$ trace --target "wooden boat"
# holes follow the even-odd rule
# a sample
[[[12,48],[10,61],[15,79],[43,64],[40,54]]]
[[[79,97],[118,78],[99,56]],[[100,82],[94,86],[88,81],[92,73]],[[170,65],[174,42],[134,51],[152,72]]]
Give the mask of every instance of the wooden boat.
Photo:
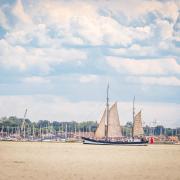
[[[148,142],[143,136],[144,134],[142,126],[141,115],[141,110],[135,117],[134,108],[134,103],[135,99],[134,97],[133,104],[133,122],[132,137],[128,139],[123,138],[122,135],[121,129],[118,112],[117,106],[117,102],[115,102],[109,109],[109,95],[108,97],[109,90],[109,86],[108,84],[107,91],[107,98],[106,107],[104,111],[103,115],[97,128],[95,133],[95,137],[91,138],[87,137],[82,137],[83,141],[83,144],[105,145],[133,145],[144,146],[148,144]]]
[[[97,140],[92,138],[82,137],[83,141],[83,144],[87,144],[102,145],[120,145],[135,146],[146,146],[148,145],[148,141],[144,140],[146,141],[142,140],[138,141],[137,140],[127,141],[118,140],[120,141],[116,140],[118,141],[108,140]]]

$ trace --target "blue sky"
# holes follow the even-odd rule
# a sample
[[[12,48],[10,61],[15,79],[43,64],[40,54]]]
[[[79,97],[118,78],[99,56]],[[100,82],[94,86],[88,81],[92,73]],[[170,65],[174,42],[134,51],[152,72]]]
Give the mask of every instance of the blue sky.
[[[119,113],[122,124],[132,119],[132,101],[134,94],[136,97],[136,111],[143,109],[143,119],[146,124],[151,124],[155,120],[160,124],[171,126],[171,127],[180,126],[180,2],[175,0],[168,1],[145,1],[141,0],[111,1],[77,1],[23,0],[0,0],[0,7],[0,116],[6,116],[15,115],[21,117],[25,108],[28,107],[29,111],[29,117],[33,120],[43,119],[56,120],[75,120],[79,121],[86,120],[98,120],[105,104],[106,88],[108,81],[110,84],[110,101],[119,101]]]

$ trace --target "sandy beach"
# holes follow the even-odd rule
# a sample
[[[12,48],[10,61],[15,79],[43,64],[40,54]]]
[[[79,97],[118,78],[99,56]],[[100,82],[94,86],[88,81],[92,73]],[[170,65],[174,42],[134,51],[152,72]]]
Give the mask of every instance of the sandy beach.
[[[90,179],[99,180],[134,179],[155,179],[180,180],[180,173],[179,169],[180,165],[180,145],[150,145],[146,147],[104,146],[85,145],[78,143],[46,143],[36,142],[32,143],[28,142],[0,142],[0,179],[3,180],[44,180],[83,180]]]

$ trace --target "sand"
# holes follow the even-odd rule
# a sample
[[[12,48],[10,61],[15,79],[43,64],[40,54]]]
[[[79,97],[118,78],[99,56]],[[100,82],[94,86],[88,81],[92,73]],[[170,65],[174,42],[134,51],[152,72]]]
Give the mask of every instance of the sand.
[[[117,180],[124,180],[128,179],[137,180],[151,179],[174,180],[180,180],[180,145],[150,145],[146,147],[113,146],[105,146],[85,145],[78,143],[68,143],[24,142],[0,142],[0,180],[90,180]]]

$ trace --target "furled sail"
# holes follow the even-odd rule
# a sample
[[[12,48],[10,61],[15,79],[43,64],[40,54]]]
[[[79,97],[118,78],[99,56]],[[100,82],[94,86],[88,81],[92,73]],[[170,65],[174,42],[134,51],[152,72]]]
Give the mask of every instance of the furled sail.
[[[117,103],[114,103],[110,109],[109,111],[108,126],[108,137],[113,138],[123,137],[122,136],[122,134],[120,124],[118,112],[117,107]]]
[[[138,113],[137,114],[134,118],[133,127],[133,136],[135,137],[142,136],[144,133],[142,125],[141,115],[141,111]]]
[[[98,127],[95,133],[95,137],[98,138],[104,138],[105,136],[105,128],[106,114],[106,109],[105,109],[102,117]]]

